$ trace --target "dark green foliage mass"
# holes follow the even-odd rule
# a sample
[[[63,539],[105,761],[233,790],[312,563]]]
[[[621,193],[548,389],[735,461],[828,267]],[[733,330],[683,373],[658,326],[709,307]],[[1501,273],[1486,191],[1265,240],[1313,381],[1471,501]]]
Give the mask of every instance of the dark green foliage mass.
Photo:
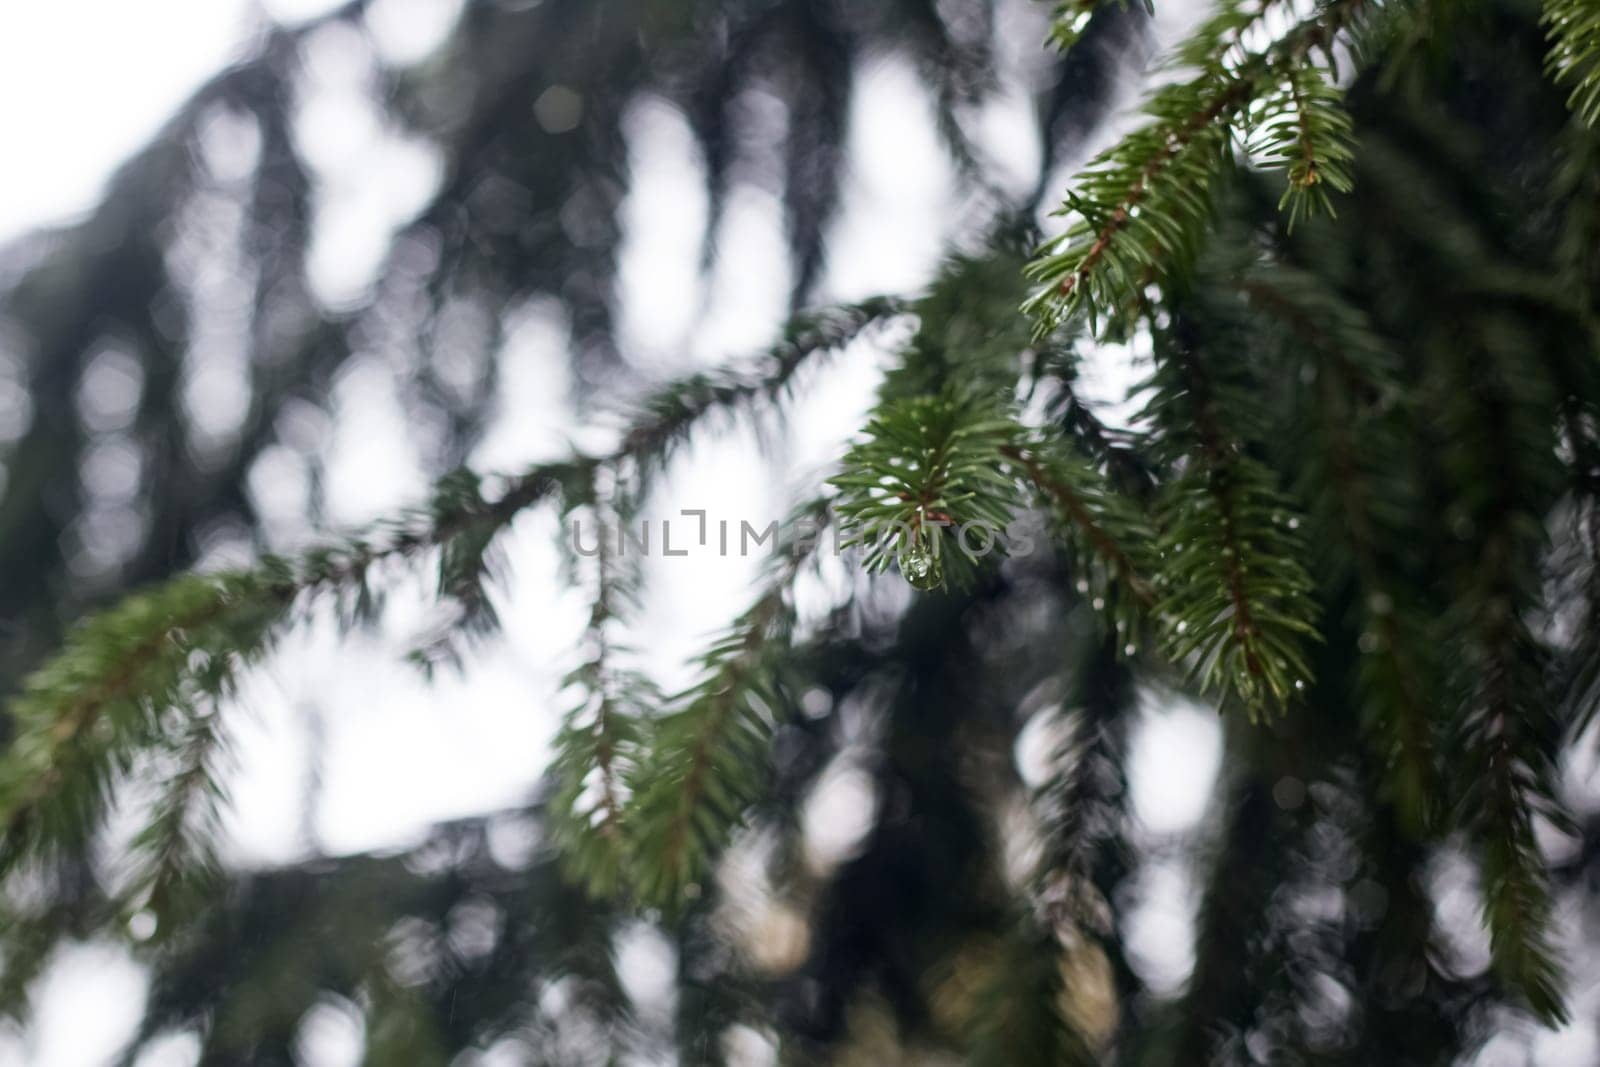
[[[1556,1027],[1594,1006],[1566,975],[1592,969],[1600,829],[1561,778],[1600,706],[1600,28],[1594,3],[1216,0],[1161,66],[1131,127],[1094,155],[1079,150],[1148,14],[1117,3],[1059,3],[1034,28],[1066,51],[1039,87],[1040,202],[1008,201],[970,126],[994,90],[1012,6],[969,0],[872,4],[477,0],[436,56],[386,75],[385,110],[438,146],[447,165],[437,194],[398,237],[368,305],[329,312],[308,291],[309,178],[289,135],[291,83],[306,28],[272,31],[250,58],[205,87],[81,225],[9,249],[0,308],[18,337],[33,419],[0,450],[0,663],[9,733],[0,766],[0,998],[15,1015],[60,943],[112,935],[150,966],[153,992],[127,1062],[162,1032],[193,1031],[206,1064],[290,1063],[306,1012],[332,1004],[363,1019],[366,1063],[444,1065],[493,1046],[531,1064],[729,1063],[734,1037],[759,1034],[785,1063],[1448,1065],[1522,1019]],[[289,629],[328,607],[346,630],[378,620],[398,572],[423,574],[449,618],[411,657],[468,671],[510,587],[502,544],[516,518],[539,508],[602,531],[593,552],[567,541],[563,579],[589,606],[544,784],[523,808],[452,824],[400,855],[318,857],[275,871],[240,870],[219,860],[236,686]],[[792,324],[767,352],[655,383],[620,350],[613,321],[628,106],[650,92],[683,109],[705,163],[714,240],[741,153],[740,100],[758,89],[785,105],[779,187],[793,265]],[[891,350],[870,415],[816,497],[798,500],[756,589],[700,656],[687,689],[661,693],[632,644],[650,574],[603,531],[631,526],[697,442],[779,423],[829,357],[869,334]],[[421,308],[408,410],[427,427],[436,488],[416,510],[220,573],[188,573],[221,528],[255,529],[245,477],[296,410],[403,310]],[[922,290],[815,309],[848,159],[848,117],[862,59],[889,48],[912,58],[928,84],[943,143],[975,212]],[[250,115],[262,139],[242,214],[253,275],[248,409],[224,441],[201,440],[181,401],[190,330],[158,234],[206,180],[190,149],[218,106]],[[500,476],[463,467],[497,390],[496,352],[512,308],[539,294],[565,309],[579,406],[627,408],[614,443]],[[1139,824],[1131,755],[1153,703],[1214,707],[1224,748],[1212,811],[1196,835],[1174,845]],[[76,473],[97,432],[75,397],[107,346],[132,357],[141,385],[122,432],[143,462],[139,520],[108,561],[83,546],[96,504]],[[1152,874],[1178,867],[1195,903],[1192,964],[1178,984],[1162,983],[1133,936]],[[876,800],[850,854],[825,864],[809,854],[803,806],[839,765],[854,767]],[[616,945],[645,929],[674,948],[671,1010],[634,1003]],[[445,308],[465,299],[483,311],[482,370],[465,390],[446,372]],[[1122,423],[1086,395],[1087,368],[1121,352],[1145,371]],[[1481,925],[1440,907],[1440,869],[1470,869]],[[577,125],[561,130],[529,105],[555,85],[584,102]],[[1056,203],[1055,168],[1082,155],[1048,236],[1032,220]],[[115,864],[104,861],[114,812],[140,823]],[[846,546],[847,577],[826,576],[832,544]],[[801,589],[825,586],[825,610],[803,606]],[[512,830],[525,855],[492,847]]]

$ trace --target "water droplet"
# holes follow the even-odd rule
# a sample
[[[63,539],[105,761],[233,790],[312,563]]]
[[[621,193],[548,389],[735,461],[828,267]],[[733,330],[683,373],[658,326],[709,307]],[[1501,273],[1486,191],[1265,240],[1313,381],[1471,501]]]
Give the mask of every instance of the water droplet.
[[[1297,679],[1294,683],[1294,688],[1298,691],[1304,691],[1305,687],[1305,681]]]
[[[1136,646],[1132,643],[1125,645],[1124,650],[1125,655],[1132,657],[1136,651]]]
[[[1095,597],[1092,602],[1092,605],[1095,610],[1103,610],[1105,606],[1105,601],[1103,597]]]
[[[936,556],[924,546],[918,545],[902,554],[899,561],[902,573],[908,582],[915,588],[926,591],[938,589],[943,585],[944,579],[941,566]]]

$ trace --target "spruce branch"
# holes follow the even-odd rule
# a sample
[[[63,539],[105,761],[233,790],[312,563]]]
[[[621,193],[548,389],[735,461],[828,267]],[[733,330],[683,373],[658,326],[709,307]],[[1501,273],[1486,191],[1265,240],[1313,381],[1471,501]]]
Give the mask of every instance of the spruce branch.
[[[1080,361],[1078,353],[1064,344],[1046,344],[1034,368],[1036,381],[1049,380],[1049,389],[1045,396],[1045,410],[1051,422],[1060,427],[1064,436],[1095,465],[1104,469],[1108,481],[1129,498],[1144,501],[1155,483],[1155,471],[1140,446],[1137,433],[1107,424],[1091,403],[1082,396],[1079,387]]]
[[[1555,769],[1547,748],[1554,730],[1549,713],[1537,700],[1539,658],[1532,638],[1516,618],[1490,598],[1505,577],[1503,572],[1489,576],[1489,586],[1456,607],[1473,638],[1470,682],[1458,740],[1471,768],[1462,815],[1478,846],[1485,891],[1484,918],[1490,933],[1493,968],[1498,978],[1546,1024],[1559,1026],[1570,1017],[1565,1003],[1563,969],[1553,935],[1554,916],[1547,875],[1535,833],[1535,821],[1541,818],[1560,828],[1569,822],[1555,797]]]
[[[666,710],[647,722],[643,755],[629,784],[631,799],[625,813],[635,894],[646,904],[675,910],[700,892],[710,865],[765,786],[769,736],[792,705],[782,674],[795,620],[791,586],[808,560],[827,519],[826,501],[816,501],[795,510],[779,536],[780,552],[756,600],[699,658],[700,680],[668,701]]]
[[[1125,759],[1132,681],[1116,638],[1088,642],[1064,680],[1068,691],[1043,725],[1049,773],[1027,798],[1039,828],[1040,854],[1022,889],[1023,905],[1015,927],[1004,936],[1003,961],[987,982],[974,1023],[973,1063],[1095,1063],[1122,1007],[1117,998],[1126,966],[1117,946],[1114,892],[1133,864],[1127,848]]]
[[[1063,924],[1109,934],[1105,900],[1093,898],[1108,886],[1093,885],[1104,852],[1121,853],[1127,784],[1124,766],[1135,691],[1129,666],[1112,638],[1087,642],[1065,680],[1065,693],[1045,724],[1048,773],[1028,797],[1039,826],[1042,848],[1030,889],[1047,925]],[[1131,858],[1115,856],[1120,864]]]
[[[413,510],[346,540],[311,550],[298,560],[269,557],[253,570],[183,577],[131,598],[83,623],[69,635],[61,652],[31,677],[11,708],[19,729],[0,766],[0,816],[5,822],[0,871],[37,850],[79,843],[98,825],[117,775],[126,771],[139,751],[161,742],[167,712],[210,708],[232,690],[238,671],[263,655],[296,608],[329,596],[347,626],[371,617],[380,600],[370,581],[378,565],[395,558],[413,558],[486,526],[497,529],[555,489],[571,468],[559,464],[539,466],[513,480],[494,503],[481,507],[476,497],[454,497],[456,505]]]
[[[224,716],[216,706],[195,709],[182,709],[181,734],[171,743],[171,768],[144,826],[132,845],[133,870],[124,894],[130,907],[142,907],[155,917],[157,936],[170,935],[183,915],[212,888],[221,872],[217,849],[223,807],[229,795],[222,775],[232,766]]]
[[[1181,318],[1169,335],[1162,337],[1152,396],[1143,417],[1158,428],[1183,469],[1164,486],[1158,505],[1161,598],[1155,611],[1163,620],[1168,655],[1177,662],[1189,661],[1201,688],[1239,697],[1254,718],[1282,706],[1305,688],[1312,675],[1301,644],[1316,637],[1313,582],[1300,561],[1304,554],[1298,516],[1268,468],[1246,450],[1245,439],[1223,425],[1223,411],[1242,425],[1254,424],[1253,406],[1248,385],[1217,377],[1195,345],[1191,326]]]
[[[463,468],[437,481],[429,507],[434,523],[457,522],[457,533],[437,540],[437,596],[454,609],[451,618],[407,655],[429,675],[442,664],[461,669],[468,648],[497,631],[500,624],[490,589],[499,579],[504,563],[497,546],[504,523],[491,519],[491,503],[483,494],[480,475]]]
[[[1203,223],[1210,211],[1210,191],[1226,163],[1234,114],[1248,103],[1252,84],[1231,75],[1207,73],[1188,82],[1159,89],[1143,108],[1150,121],[1095,158],[1078,176],[1059,213],[1074,218],[1063,233],[1045,244],[1026,272],[1040,286],[1024,305],[1024,311],[1039,318],[1038,334],[1047,335],[1079,309],[1086,310],[1093,330],[1100,315],[1109,315],[1129,302],[1157,273],[1192,256]]]
[[[830,483],[842,491],[834,507],[851,544],[864,548],[863,566],[881,573],[893,562],[912,585],[923,590],[943,589],[948,582],[965,586],[981,556],[992,550],[1018,505],[1019,491],[1004,450],[1022,433],[1018,424],[994,404],[948,393],[892,400],[882,403],[866,426],[866,439],[850,449]],[[975,526],[982,526],[982,538],[969,537]]]
[[[1593,126],[1600,122],[1600,7],[1591,0],[1544,0],[1543,19],[1550,46],[1546,69],[1557,82],[1570,87],[1567,103],[1569,109],[1586,123]]]
[[[706,416],[781,395],[809,354],[844,343],[869,324],[900,309],[897,301],[885,298],[801,317],[751,369],[691,377],[658,390],[609,456],[599,459],[580,454],[503,479],[498,496],[485,496],[480,477],[464,471],[443,479],[428,504],[292,559],[269,557],[253,570],[183,577],[129,599],[80,625],[57,656],[31,677],[12,709],[19,731],[0,765],[0,873],[28,856],[84,843],[102,821],[116,783],[139,753],[162,743],[161,723],[199,709],[210,711],[235,683],[237,671],[261,656],[299,608],[329,599],[347,628],[373,618],[383,602],[374,574],[383,563],[437,553],[439,592],[460,606],[455,632],[481,633],[495,621],[485,585],[495,571],[494,545],[499,533],[527,508],[585,481],[600,464],[634,463],[641,471],[659,463]],[[413,656],[427,664],[450,650],[452,633]],[[181,794],[192,783],[181,778],[167,785]],[[172,811],[186,806],[176,793],[166,800]]]
[[[1081,309],[1095,332],[1100,319],[1137,306],[1144,287],[1188,266],[1196,252],[1212,210],[1213,190],[1231,164],[1235,144],[1267,166],[1286,170],[1288,185],[1284,199],[1293,221],[1312,209],[1331,208],[1328,191],[1349,189],[1350,123],[1340,106],[1343,95],[1309,56],[1316,49],[1331,53],[1333,40],[1365,14],[1369,0],[1335,0],[1255,52],[1243,47],[1246,34],[1260,23],[1274,4],[1269,0],[1250,8],[1228,1],[1174,52],[1172,68],[1198,72],[1152,91],[1142,108],[1147,121],[1092,160],[1076,177],[1058,214],[1072,218],[1065,231],[1043,245],[1027,271],[1037,287],[1023,308],[1037,319],[1037,334],[1045,337]]]
[[[1366,720],[1388,773],[1388,788],[1406,831],[1419,836],[1437,815],[1439,784],[1436,770],[1435,713],[1427,695],[1435,690],[1418,637],[1429,630],[1429,623],[1396,573],[1407,540],[1402,526],[1414,488],[1397,459],[1405,447],[1387,430],[1392,399],[1398,392],[1397,358],[1369,321],[1321,279],[1283,263],[1244,271],[1236,284],[1264,331],[1285,357],[1308,367],[1313,395],[1309,407],[1315,433],[1305,463],[1307,498],[1320,502],[1318,542],[1333,549],[1333,572],[1355,580],[1361,656],[1357,669],[1356,687],[1367,709]]]
[[[910,306],[896,297],[880,296],[858,302],[802,313],[790,320],[781,339],[749,363],[685,376],[654,391],[639,406],[612,459],[629,458],[641,465],[641,474],[664,467],[693,430],[714,414],[738,412],[762,401],[777,401],[788,395],[797,373],[815,356],[843,348],[873,324],[907,312]]]
[[[1062,53],[1068,52],[1079,43],[1094,17],[1100,12],[1114,6],[1126,10],[1130,7],[1129,0],[1062,0],[1057,5],[1049,30],[1049,41]],[[1139,0],[1139,7],[1147,15],[1154,15],[1154,0]]]
[[[1354,152],[1349,114],[1343,107],[1343,93],[1328,81],[1326,74],[1308,62],[1284,66],[1276,89],[1257,102],[1247,114],[1249,152],[1263,167],[1284,171],[1287,184],[1278,208],[1288,208],[1288,223],[1291,229],[1298,220],[1313,213],[1335,214],[1330,192],[1347,193],[1353,185],[1351,170]]]
[[[1015,313],[1020,276],[1034,239],[1030,228],[1006,222],[985,240],[977,252],[955,252],[946,257],[928,287],[905,309],[918,327],[899,353],[900,360],[885,376],[878,397],[880,403],[936,394],[955,384],[974,395],[1009,394],[1015,389],[1020,367],[1031,342],[1031,323]]]
[[[606,467],[593,469],[585,496],[568,499],[568,516],[581,504],[592,514],[598,532],[592,568],[593,601],[585,633],[585,660],[564,679],[562,688],[576,690],[579,700],[564,718],[554,744],[555,754],[550,771],[553,787],[547,815],[552,835],[569,874],[597,898],[617,892],[629,852],[623,812],[629,798],[629,781],[637,765],[645,715],[662,701],[648,679],[620,664],[628,652],[613,640],[612,633],[638,603],[639,561],[618,558],[606,530],[620,532],[635,512],[635,497],[621,486],[621,473]]]
[[[1521,345],[1485,327],[1494,320],[1469,309],[1434,339],[1428,351],[1438,380],[1442,462],[1457,487],[1447,534],[1455,550],[1452,596],[1445,619],[1450,632],[1460,635],[1451,676],[1459,704],[1455,725],[1455,756],[1465,769],[1458,819],[1476,848],[1484,882],[1484,917],[1490,933],[1493,971],[1508,992],[1518,997],[1543,1021],[1554,1026],[1568,1018],[1547,870],[1534,829],[1540,821],[1560,829],[1571,824],[1558,798],[1556,761],[1561,730],[1549,692],[1548,651],[1529,623],[1544,599],[1540,560],[1547,548],[1546,514],[1564,472],[1556,460],[1557,406],[1549,379],[1521,358]]]
[[[1183,476],[1166,490],[1162,504],[1165,594],[1156,610],[1170,621],[1166,652],[1177,662],[1193,661],[1193,673],[1203,688],[1237,696],[1255,717],[1282,706],[1304,689],[1311,672],[1300,643],[1315,635],[1310,594],[1312,583],[1296,557],[1299,546],[1286,501],[1277,493],[1265,468],[1249,457],[1233,456],[1202,472]]]
[[[1065,449],[1035,442],[1025,447],[1010,445],[1001,448],[1002,455],[1016,463],[1053,513],[1060,517],[1072,557],[1077,590],[1110,620],[1125,651],[1133,650],[1141,620],[1156,606],[1156,594],[1150,583],[1156,538],[1138,507],[1118,493],[1098,469]]]
[[[1567,459],[1568,501],[1557,529],[1564,533],[1552,563],[1554,575],[1569,575],[1549,597],[1560,613],[1581,621],[1600,618],[1600,361],[1594,357],[1600,350],[1600,129],[1573,122],[1563,137],[1561,162],[1553,180],[1553,196],[1563,207],[1556,253],[1561,285],[1576,308],[1580,335],[1573,346],[1548,346],[1551,375],[1561,392],[1561,452]],[[1590,728],[1600,710],[1600,626],[1577,625],[1556,663],[1558,693],[1569,734],[1577,738]]]
[[[128,600],[77,628],[58,657],[32,676],[10,708],[17,731],[0,767],[0,816],[4,822],[0,873],[8,873],[23,859],[83,846],[102,820],[118,778],[138,752],[183,735],[189,709],[210,704],[228,690],[236,670],[264,652],[276,622],[286,608],[293,587],[277,569],[258,573],[187,577]]]

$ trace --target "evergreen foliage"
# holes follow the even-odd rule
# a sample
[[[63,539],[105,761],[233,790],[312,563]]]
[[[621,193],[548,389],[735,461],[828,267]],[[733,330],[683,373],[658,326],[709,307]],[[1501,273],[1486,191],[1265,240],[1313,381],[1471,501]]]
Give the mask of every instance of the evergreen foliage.
[[[982,403],[942,394],[886,403],[866,427],[866,439],[847,454],[833,484],[842,490],[837,509],[864,548],[864,566],[877,571],[886,570],[892,560],[912,586],[925,590],[943,589],[948,577],[961,585],[970,585],[973,562],[992,549],[1011,518],[1008,502],[1015,483],[1006,470],[1004,451],[1020,432],[1015,423],[1001,414],[985,411]]]
[[[76,624],[9,703],[10,737],[0,764],[0,996],[14,1013],[58,940],[154,917],[155,991],[140,1044],[172,1025],[204,1029],[206,1062],[278,1062],[320,991],[360,999],[370,1063],[440,1063],[509,1032],[537,1036],[531,1062],[620,1062],[630,1054],[716,1063],[735,1023],[776,1033],[787,1058],[846,1061],[881,1014],[901,1049],[959,1050],[971,1063],[1448,1063],[1510,1006],[1554,1026],[1570,1017],[1556,910],[1564,876],[1540,852],[1542,828],[1593,838],[1563,810],[1557,762],[1600,705],[1594,615],[1600,596],[1600,371],[1596,371],[1598,16],[1591,3],[1547,0],[1542,22],[1511,1],[1450,22],[1436,5],[1218,0],[1143,100],[1141,124],[1078,169],[1052,238],[998,210],[920,293],[797,313],[779,343],[758,357],[650,389],[605,452],[580,452],[504,477],[445,473],[425,506],[293,556],[157,582]],[[407,857],[350,857],[264,875],[230,872],[217,859],[236,686],[287,629],[327,610],[346,630],[376,620],[399,571],[427,572],[450,621],[412,652],[422,666],[461,665],[496,628],[506,530],[545,505],[598,540],[567,539],[566,579],[591,605],[542,796],[516,814],[552,845],[521,865],[492,859],[480,824],[452,827]],[[618,540],[691,440],[783,416],[804,368],[891,318],[907,325],[871,414],[819,497],[795,509],[751,604],[708,644],[689,689],[663,697],[627,642],[647,576]],[[571,63],[540,36],[558,15],[584,24],[583,66],[619,60],[599,100],[648,86],[641,41],[677,41],[717,90],[691,95],[713,187],[726,182],[731,149],[719,116],[769,47],[784,60],[791,125],[785,203],[802,305],[821,271],[823,223],[833,215],[851,50],[882,27],[844,33],[814,4],[716,17],[727,32],[707,46],[692,32],[714,4],[585,7],[553,1],[524,16],[476,5],[451,46],[463,54],[508,31],[553,67]],[[1178,995],[1149,990],[1124,945],[1135,849],[1126,770],[1139,693],[1179,694],[1217,707],[1229,755],[1204,857],[1194,970]],[[870,709],[879,732],[870,777],[883,808],[856,854],[825,873],[805,869],[794,809],[841,750],[845,707]],[[808,948],[767,975],[738,962],[720,870],[768,842],[769,905],[801,910]],[[982,176],[959,116],[985,83],[986,49],[962,42],[939,4],[893,4],[929,71],[952,158]],[[1430,863],[1458,848],[1478,867],[1492,968],[1482,979],[1449,970],[1424,882]],[[659,923],[677,940],[680,1010],[668,1028],[634,1013],[619,986],[610,943],[624,915]],[[506,160],[518,126],[493,108],[456,129],[451,188],[486,158],[516,164],[532,189],[604,188],[615,159]],[[608,302],[591,290],[614,250],[613,234],[564,259],[581,372],[599,381],[610,358]],[[1080,393],[1084,357],[1120,345],[1148,354],[1141,410],[1126,429],[1107,426]],[[796,589],[835,534],[859,571],[818,622],[800,612]],[[1122,6],[1063,3],[1049,35],[1078,54]],[[450,238],[463,278],[514,237],[490,229]],[[140,823],[111,877],[91,861],[119,808]],[[498,915],[499,932],[480,953],[447,934],[476,908]],[[1042,778],[1025,786],[1010,755],[1030,729],[1045,732]],[[1009,865],[1005,811],[1020,812],[1028,862]],[[894,565],[916,593],[886,614],[883,573]],[[543,71],[513,63],[483,80],[527,88]],[[1022,552],[1010,535],[1039,516],[1044,551]],[[44,427],[20,449],[75,452]],[[469,1022],[455,1021],[459,995],[482,998]],[[1412,46],[1422,29],[1447,67]],[[1490,75],[1515,88],[1484,100]]]
[[[767,754],[772,733],[794,710],[780,668],[795,623],[788,589],[805,555],[796,553],[780,568],[761,595],[700,657],[701,680],[669,702],[652,723],[648,757],[641,762],[632,810],[627,815],[633,835],[633,876],[639,895],[646,902],[673,908],[700,893],[704,875],[766,780]]]
[[[1548,63],[1551,73],[1557,80],[1570,87],[1569,108],[1591,126],[1600,116],[1600,16],[1592,5],[1576,0],[1549,0],[1544,9],[1544,19],[1551,41],[1551,49]]]

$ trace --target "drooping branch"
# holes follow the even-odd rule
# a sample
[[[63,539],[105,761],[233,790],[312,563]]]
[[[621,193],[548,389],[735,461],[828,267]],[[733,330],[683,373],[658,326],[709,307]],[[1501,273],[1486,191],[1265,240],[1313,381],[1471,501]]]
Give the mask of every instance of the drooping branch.
[[[632,887],[643,903],[675,909],[698,893],[712,861],[765,785],[769,737],[792,707],[784,677],[784,661],[795,622],[792,585],[818,547],[827,519],[826,501],[818,500],[796,509],[778,536],[777,554],[757,600],[700,656],[701,677],[693,686],[669,700],[667,710],[649,722],[643,757],[629,785],[632,796],[624,816],[636,874]]]
[[[657,465],[707,417],[781,395],[808,356],[844,344],[872,322],[898,311],[899,302],[883,298],[803,317],[755,366],[693,377],[657,390],[612,453],[600,458],[579,454],[502,479],[498,495],[484,495],[477,476],[455,475],[441,482],[429,504],[293,558],[269,557],[252,570],[185,577],[143,593],[79,626],[57,657],[34,674],[12,708],[19,734],[0,765],[1,871],[40,851],[82,842],[100,824],[116,780],[138,753],[161,741],[170,709],[211,709],[231,690],[238,671],[265,654],[284,627],[314,603],[332,600],[345,626],[372,618],[382,598],[374,586],[381,565],[438,554],[442,595],[486,605],[481,583],[492,571],[488,563],[497,535],[528,509],[588,481],[598,467],[630,463],[643,470]]]

